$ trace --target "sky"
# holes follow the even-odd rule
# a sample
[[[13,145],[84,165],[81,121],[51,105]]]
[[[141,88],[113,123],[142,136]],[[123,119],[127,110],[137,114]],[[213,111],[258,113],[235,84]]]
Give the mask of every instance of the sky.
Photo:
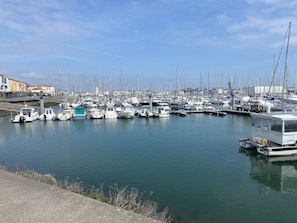
[[[172,90],[190,87],[228,87],[229,81],[234,89],[250,85],[283,85],[284,81],[288,86],[295,86],[297,55],[297,0],[164,0],[6,0],[2,0],[0,4],[0,73],[33,85],[42,84],[50,84],[62,90],[92,91],[97,87],[104,91],[116,89],[125,90]],[[289,22],[291,26],[288,53],[288,72],[284,72]]]

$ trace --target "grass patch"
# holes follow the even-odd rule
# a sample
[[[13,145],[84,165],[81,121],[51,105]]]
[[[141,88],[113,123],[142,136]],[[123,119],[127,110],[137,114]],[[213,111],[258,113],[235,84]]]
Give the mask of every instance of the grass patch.
[[[48,173],[44,174],[37,173],[33,170],[22,171],[18,169],[8,169],[3,166],[0,166],[0,170],[1,169],[23,176],[46,184],[55,185],[65,190],[80,194],[99,201],[107,203],[114,206],[122,208],[126,210],[131,211],[156,220],[167,223],[172,221],[171,217],[168,215],[169,211],[168,208],[164,208],[164,209],[160,211],[156,202],[144,198],[144,194],[139,192],[138,189],[125,187],[119,188],[117,184],[110,186],[106,194],[104,191],[104,187],[102,183],[98,188],[93,186],[87,189],[79,179],[71,180],[67,177],[66,179],[62,180],[56,180],[54,175]]]

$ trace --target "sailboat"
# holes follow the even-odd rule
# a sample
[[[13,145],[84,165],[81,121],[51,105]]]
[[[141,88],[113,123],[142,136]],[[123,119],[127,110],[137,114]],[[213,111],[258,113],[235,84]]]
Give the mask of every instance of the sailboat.
[[[289,48],[290,40],[291,26],[291,22],[289,22],[287,38],[286,52],[285,61],[284,72],[284,76],[282,90],[282,94],[280,99],[283,103],[284,102],[292,104],[297,104],[297,95],[288,95],[286,91],[287,90],[288,74],[288,58]],[[275,76],[275,70],[276,72],[277,64],[275,68],[274,74]]]
[[[297,113],[293,111],[289,112],[270,112],[269,105],[266,113],[254,113],[251,115],[253,120],[252,119],[251,133],[250,137],[246,139],[239,139],[239,143],[241,147],[248,148],[256,148],[257,152],[262,155],[267,156],[297,156]],[[291,23],[289,23],[288,37],[287,42],[286,58],[284,75],[283,92],[282,98],[284,98],[284,92],[286,84],[287,76],[287,59],[289,46],[289,42]]]

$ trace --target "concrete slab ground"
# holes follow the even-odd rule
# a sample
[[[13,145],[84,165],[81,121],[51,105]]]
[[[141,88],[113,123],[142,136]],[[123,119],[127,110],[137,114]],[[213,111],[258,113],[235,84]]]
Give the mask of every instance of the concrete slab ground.
[[[156,223],[159,222],[134,213],[133,213],[81,195],[64,190],[58,187],[38,182],[1,169],[0,170],[0,222],[11,223],[69,223],[67,222],[76,223],[128,223]]]

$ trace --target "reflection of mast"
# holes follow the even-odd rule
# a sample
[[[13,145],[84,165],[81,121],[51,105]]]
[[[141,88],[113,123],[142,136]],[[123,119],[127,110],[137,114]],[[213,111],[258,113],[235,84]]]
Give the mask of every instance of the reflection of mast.
[[[284,97],[284,93],[286,85],[287,85],[287,80],[288,82],[287,78],[288,62],[288,56],[289,44],[290,36],[291,26],[291,22],[289,22],[288,34],[287,39],[286,57],[285,62],[284,75],[283,88],[282,97]]]

